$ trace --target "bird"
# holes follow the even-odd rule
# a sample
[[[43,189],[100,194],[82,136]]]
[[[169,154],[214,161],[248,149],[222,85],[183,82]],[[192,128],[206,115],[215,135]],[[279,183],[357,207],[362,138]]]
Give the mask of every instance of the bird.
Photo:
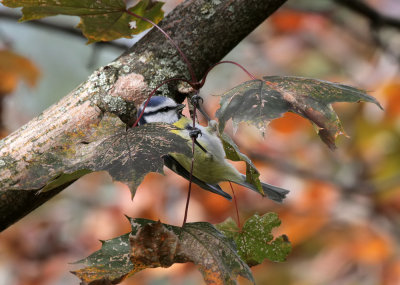
[[[233,199],[229,194],[223,191],[219,184],[224,181],[229,181],[246,187],[258,193],[260,193],[256,187],[246,181],[246,176],[239,172],[225,157],[225,153],[222,142],[218,135],[217,121],[210,120],[207,127],[201,125],[197,123],[193,126],[193,121],[182,114],[185,105],[176,103],[172,98],[161,96],[152,96],[145,107],[146,101],[142,103],[137,112],[139,118],[138,126],[151,123],[165,123],[174,125],[176,129],[171,131],[178,135],[187,141],[188,145],[192,148],[192,136],[196,137],[195,141],[194,162],[192,176],[190,173],[192,158],[184,154],[179,153],[169,154],[164,156],[164,165],[179,175],[188,180],[192,179],[192,182],[204,189],[224,197],[229,200]],[[268,198],[280,204],[289,192],[288,190],[265,183],[261,182],[264,193]],[[200,107],[201,113],[206,114]],[[140,118],[140,114],[144,112]]]

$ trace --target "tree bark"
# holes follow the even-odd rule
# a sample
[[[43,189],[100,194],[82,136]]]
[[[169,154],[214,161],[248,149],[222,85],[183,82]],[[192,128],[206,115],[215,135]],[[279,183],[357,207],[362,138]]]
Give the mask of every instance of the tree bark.
[[[95,71],[89,78],[56,104],[50,107],[37,117],[4,139],[0,143],[0,228],[3,230],[45,202],[71,184],[78,176],[72,176],[46,193],[39,190],[61,175],[60,169],[65,169],[65,164],[73,164],[81,159],[82,149],[87,153],[96,152],[96,143],[86,143],[102,137],[111,135],[117,131],[109,127],[104,127],[103,120],[111,113],[115,114],[125,122],[130,124],[136,116],[136,106],[145,100],[152,89],[166,79],[185,76],[189,79],[187,68],[174,47],[157,29],[153,29],[135,45],[113,62]],[[174,39],[192,64],[197,78],[203,77],[207,69],[220,60],[245,37],[287,0],[188,0],[177,6],[159,25]],[[183,86],[178,84],[168,84],[160,89],[163,95],[172,97],[179,102],[184,101],[185,95]],[[63,150],[63,157],[52,155]]]

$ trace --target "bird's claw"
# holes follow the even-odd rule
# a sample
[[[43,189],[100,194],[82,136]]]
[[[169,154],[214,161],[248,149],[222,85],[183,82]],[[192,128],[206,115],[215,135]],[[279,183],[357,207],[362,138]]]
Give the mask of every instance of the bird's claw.
[[[204,101],[204,99],[202,97],[197,94],[195,96],[194,94],[191,98],[191,103],[195,106],[197,107],[195,108],[200,108],[200,103],[199,105],[200,101],[202,105]]]
[[[189,131],[189,135],[192,139],[193,138],[197,139],[199,135],[202,136],[202,133],[200,129],[196,128],[191,128]]]
[[[200,103],[200,101],[202,105],[204,103],[204,99],[197,94],[191,97],[191,102],[193,106],[195,106],[196,109],[200,111],[203,116],[208,120],[206,121],[210,121],[210,117],[207,114],[203,109]]]

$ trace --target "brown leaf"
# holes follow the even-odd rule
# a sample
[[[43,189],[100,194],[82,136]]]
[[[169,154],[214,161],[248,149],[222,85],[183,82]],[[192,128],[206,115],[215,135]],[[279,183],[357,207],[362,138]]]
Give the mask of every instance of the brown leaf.
[[[0,94],[6,94],[10,93],[14,91],[16,87],[17,80],[23,80],[31,87],[35,86],[40,75],[39,69],[28,59],[9,50],[0,50]]]
[[[175,257],[177,253],[179,241],[178,237],[171,231],[164,227],[162,223],[159,220],[157,223],[151,224],[147,224],[143,227],[139,229],[136,235],[131,235],[129,239],[131,248],[131,261],[135,267],[139,266],[152,267],[170,267],[174,262]],[[184,263],[184,260],[180,261]]]

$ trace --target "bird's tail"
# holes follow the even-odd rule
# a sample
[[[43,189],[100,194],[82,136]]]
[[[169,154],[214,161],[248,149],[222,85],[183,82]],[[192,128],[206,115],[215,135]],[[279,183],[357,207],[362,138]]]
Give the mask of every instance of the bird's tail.
[[[281,203],[283,202],[283,199],[285,199],[287,194],[290,192],[289,190],[278,187],[265,183],[261,182],[262,187],[265,194],[268,198],[276,202]]]
[[[282,203],[286,196],[290,191],[282,188],[265,183],[261,182],[261,183],[265,196],[274,201],[280,203]],[[243,174],[243,182],[239,183],[235,181],[235,183],[237,183],[250,189],[258,193],[259,193],[259,190],[253,185],[247,182],[246,183],[246,178]]]

